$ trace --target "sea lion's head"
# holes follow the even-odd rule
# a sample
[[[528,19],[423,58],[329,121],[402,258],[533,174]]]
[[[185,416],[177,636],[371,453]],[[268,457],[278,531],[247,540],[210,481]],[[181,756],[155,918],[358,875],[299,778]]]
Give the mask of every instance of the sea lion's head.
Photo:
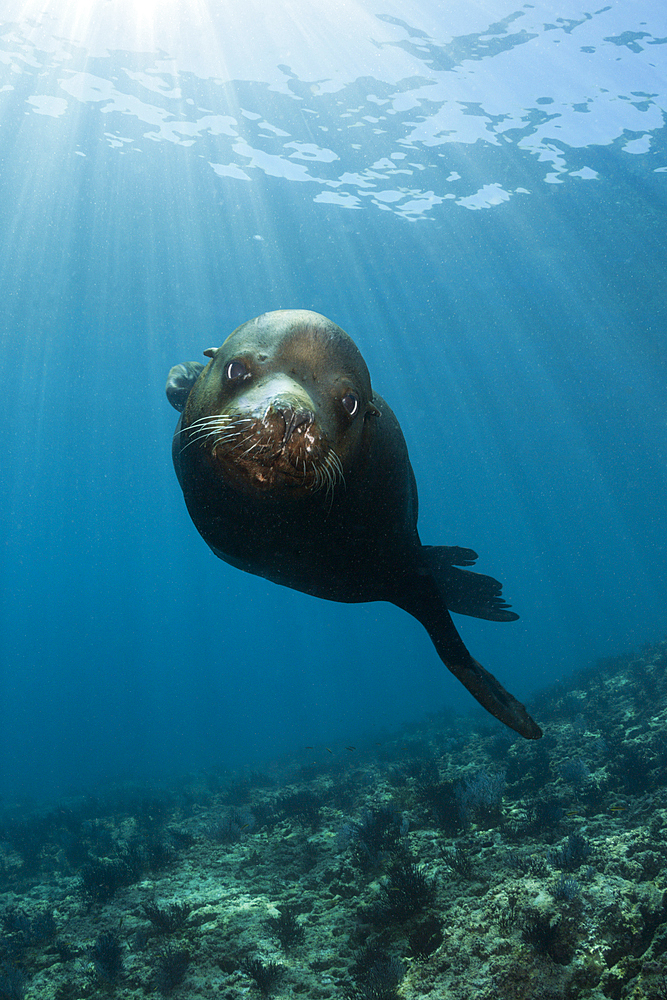
[[[193,449],[233,487],[248,492],[282,491],[294,496],[323,489],[330,493],[353,462],[368,418],[379,413],[373,405],[369,372],[359,350],[346,333],[323,315],[304,310],[283,310],[266,313],[238,327],[219,348],[203,352],[211,360],[202,371],[199,366],[179,366],[171,371],[167,391],[172,404],[183,409],[179,446],[182,452]]]

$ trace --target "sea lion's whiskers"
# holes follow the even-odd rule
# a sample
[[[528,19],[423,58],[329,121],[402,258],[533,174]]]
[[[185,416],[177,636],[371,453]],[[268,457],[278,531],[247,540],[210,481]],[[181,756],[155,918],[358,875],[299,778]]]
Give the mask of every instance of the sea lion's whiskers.
[[[235,427],[240,424],[252,422],[252,418],[239,416],[235,417],[228,414],[218,414],[218,415],[202,417],[195,421],[186,428],[182,429],[181,434],[184,429],[197,433],[201,431],[230,429]]]
[[[326,496],[332,503],[336,486],[341,482],[345,485],[345,480],[341,461],[333,449],[330,448],[322,464],[314,469],[315,475],[315,482],[311,488],[314,493],[326,486]]]
[[[200,418],[192,422],[189,426],[189,430],[197,430],[214,425],[227,425],[230,421],[229,416],[224,414],[219,414],[215,415],[211,415]]]
[[[227,428],[218,440],[225,441],[233,441],[238,439],[241,435],[246,433],[243,429],[239,428],[231,427],[232,428]]]
[[[213,429],[203,431],[200,434],[193,436],[187,444],[181,448],[181,454],[191,445],[215,436],[218,428],[211,428]]]
[[[312,466],[313,481],[307,488],[313,493],[319,492],[324,486],[327,480],[327,470],[325,464],[318,464]],[[307,475],[306,470],[303,476]],[[304,461],[304,471],[305,467],[305,459]]]
[[[214,440],[211,446],[211,450],[214,454],[219,445],[226,445],[230,443],[230,441],[233,447],[236,443],[241,432],[240,430],[236,430],[232,431],[229,431],[221,435]]]
[[[336,487],[341,481],[345,486],[345,480],[341,461],[335,451],[330,448],[321,465],[313,467],[314,482],[308,488],[314,493],[325,488],[325,497],[329,513],[333,504]]]
[[[330,459],[334,467],[335,473],[342,483],[345,485],[345,478],[342,463],[335,450],[331,448],[328,453],[327,458],[328,463]]]
[[[202,436],[206,437],[210,433],[222,430],[228,426],[229,420],[227,416],[223,415],[217,415],[213,417],[208,416],[195,421],[186,428],[181,428],[180,434],[187,430],[192,435],[190,443],[196,440],[200,440]]]
[[[193,429],[196,432],[200,431],[203,428],[196,426],[202,422],[197,420],[196,424],[189,425],[186,427],[182,427],[176,432],[179,436],[185,433],[192,433]]]
[[[246,428],[241,425],[255,422],[251,417],[234,417],[227,414],[220,414],[213,416],[204,417],[195,421],[187,428],[193,435],[186,445],[181,449],[181,453],[191,445],[212,438],[216,438],[211,446],[213,451],[220,444],[233,442],[246,432]]]
[[[187,430],[190,430],[204,424],[222,420],[228,420],[227,416],[223,414],[208,414],[181,428],[180,433],[182,433]]]
[[[266,447],[262,443],[260,439],[256,439],[246,450],[242,452],[242,457],[249,455],[252,451],[261,446]]]
[[[239,457],[244,458],[256,449],[257,449],[256,455],[260,455],[270,451],[270,445],[260,437],[257,436],[254,430],[250,430],[245,433],[239,429],[237,439],[233,443],[233,448],[235,452]],[[245,450],[241,450],[248,442],[252,442]],[[243,437],[239,436],[244,433]]]
[[[326,472],[328,483],[326,492],[333,491],[337,482],[338,474],[333,462],[331,460],[329,455],[325,461]]]
[[[330,505],[333,503],[335,489],[338,479],[338,471],[334,463],[331,458],[331,454],[328,454],[325,463],[326,467],[327,479],[326,496],[329,501]]]
[[[221,431],[225,431],[227,429],[226,425],[222,425],[218,424],[213,424],[209,427],[201,427],[197,428],[192,436],[193,440],[197,441],[207,437],[212,436]]]

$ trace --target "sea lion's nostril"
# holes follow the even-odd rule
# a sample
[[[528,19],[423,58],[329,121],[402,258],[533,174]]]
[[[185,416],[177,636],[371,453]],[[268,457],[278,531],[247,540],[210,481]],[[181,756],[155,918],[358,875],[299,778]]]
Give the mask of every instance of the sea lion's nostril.
[[[288,406],[279,409],[282,415],[285,423],[285,430],[283,438],[283,446],[287,443],[295,431],[302,427],[307,427],[311,425],[314,419],[314,415],[312,411],[300,409],[296,410],[292,407]]]

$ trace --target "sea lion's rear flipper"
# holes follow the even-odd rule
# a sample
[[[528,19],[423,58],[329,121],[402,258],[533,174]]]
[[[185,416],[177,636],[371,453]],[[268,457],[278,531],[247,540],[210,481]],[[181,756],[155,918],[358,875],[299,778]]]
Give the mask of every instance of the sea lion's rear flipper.
[[[168,400],[174,408],[180,412],[184,409],[191,389],[205,366],[198,362],[186,362],[172,367],[169,373],[166,385],[166,392]]]
[[[424,625],[442,661],[484,708],[500,721],[527,739],[539,739],[542,735],[542,731],[521,703],[505,690],[498,680],[471,656],[461,638],[441,597],[439,582],[422,574],[419,580],[413,580],[411,586],[406,586],[401,600],[396,602]]]
[[[457,613],[493,621],[515,621],[519,617],[502,598],[502,583],[489,576],[456,567],[472,565],[478,556],[473,550],[456,547],[422,546],[421,554],[435,582],[448,609]]]
[[[497,679],[468,654],[468,661],[462,664],[458,662],[447,662],[440,652],[441,657],[451,671],[485,709],[506,725],[527,739],[539,739],[543,734],[541,729],[528,713],[524,705],[507,692]],[[450,653],[448,649],[447,654],[449,659]]]

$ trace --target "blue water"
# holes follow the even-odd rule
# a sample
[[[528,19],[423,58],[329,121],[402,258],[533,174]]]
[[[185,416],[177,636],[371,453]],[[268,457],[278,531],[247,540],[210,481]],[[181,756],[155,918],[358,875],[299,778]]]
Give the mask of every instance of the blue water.
[[[401,419],[420,490],[420,529],[424,542],[471,546],[480,553],[479,569],[500,578],[521,621],[507,626],[459,618],[460,631],[474,655],[520,698],[592,662],[664,636],[666,627],[667,307],[667,15],[651,0],[623,0],[592,11],[581,0],[515,5],[508,0],[473,3],[354,1],[341,10],[320,0],[232,4],[15,3],[3,3],[0,35],[0,298],[4,414],[0,507],[2,544],[0,793],[7,800],[61,795],[115,778],[172,777],[192,770],[260,765],[309,744],[339,746],[447,707],[467,712],[474,703],[442,666],[421,626],[391,605],[342,606],[320,602],[237,571],[214,558],[191,524],[170,462],[175,416],[163,393],[168,369],[217,345],[240,323],[270,308],[311,308],[331,317],[357,341],[379,390]]]

